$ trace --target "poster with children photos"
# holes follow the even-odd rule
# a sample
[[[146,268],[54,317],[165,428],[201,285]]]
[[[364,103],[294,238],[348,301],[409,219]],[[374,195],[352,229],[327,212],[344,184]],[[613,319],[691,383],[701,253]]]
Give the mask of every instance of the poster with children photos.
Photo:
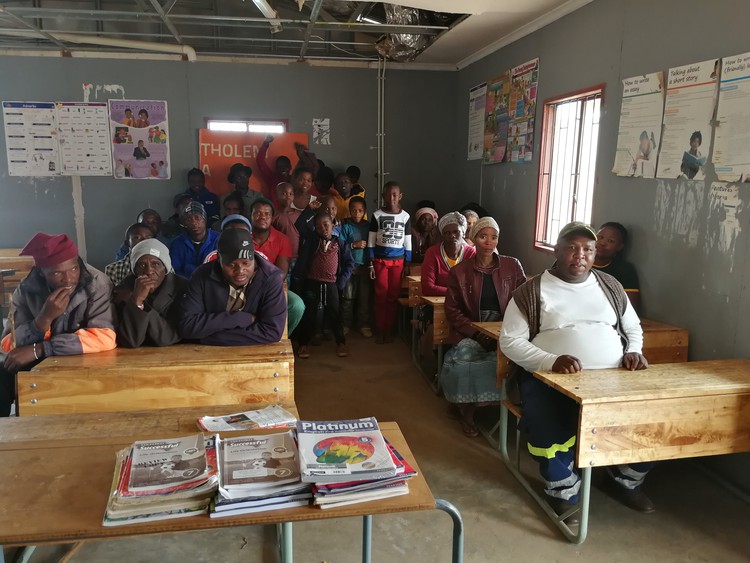
[[[142,100],[108,100],[112,148],[112,158],[115,178],[126,180],[140,179],[153,180],[168,180],[171,175],[171,168],[169,148],[169,127],[166,101]]]
[[[509,161],[518,163],[525,162],[531,162],[533,155],[533,143],[539,73],[539,59],[536,58],[512,69],[510,73],[510,91],[508,137],[508,148],[510,156]]]

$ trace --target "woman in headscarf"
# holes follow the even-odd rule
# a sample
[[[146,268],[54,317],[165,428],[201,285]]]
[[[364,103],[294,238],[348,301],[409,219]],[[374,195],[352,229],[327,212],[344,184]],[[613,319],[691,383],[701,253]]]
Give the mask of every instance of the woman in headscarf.
[[[524,283],[526,279],[522,266],[516,258],[500,255],[497,250],[499,228],[495,220],[490,217],[479,218],[469,236],[475,243],[476,254],[450,269],[445,305],[445,311],[450,330],[448,343],[456,344],[446,354],[439,378],[441,387],[447,400],[457,405],[461,416],[462,429],[467,436],[472,437],[479,435],[474,421],[474,414],[477,407],[499,403],[501,390],[496,387],[496,359],[497,339],[484,335],[472,327],[472,322],[490,322],[502,320],[505,310],[514,290]]]
[[[437,227],[438,215],[434,208],[428,207],[421,207],[416,211],[412,228],[412,263],[422,263],[425,255],[426,251],[440,240],[440,234]]]
[[[446,296],[449,273],[452,268],[475,254],[476,250],[465,241],[467,222],[466,218],[460,212],[450,212],[442,217],[437,225],[442,237],[442,243],[436,244],[429,248],[425,254],[421,274],[422,294],[428,296]]]
[[[179,299],[186,289],[188,281],[174,274],[168,248],[156,239],[147,239],[135,245],[131,250],[130,256],[132,272],[114,291],[114,302],[118,311],[119,322],[118,329],[118,344],[125,347],[136,348],[143,345],[168,346],[180,341],[177,328],[179,313]]]

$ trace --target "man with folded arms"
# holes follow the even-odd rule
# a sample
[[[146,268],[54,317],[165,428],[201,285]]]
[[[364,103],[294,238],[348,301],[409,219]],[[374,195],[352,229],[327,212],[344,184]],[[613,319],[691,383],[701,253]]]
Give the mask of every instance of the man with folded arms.
[[[111,301],[112,285],[106,276],[82,260],[73,241],[66,234],[52,235],[37,233],[19,254],[33,257],[35,266],[19,285],[13,295],[13,319],[4,330],[1,345],[6,355],[0,371],[0,416],[9,416],[15,396],[15,379],[17,371],[29,369],[45,357],[61,355],[74,355],[111,350],[117,345]]]
[[[521,426],[528,434],[528,449],[538,462],[546,493],[558,514],[566,512],[577,503],[581,480],[574,468],[578,404],[534,377],[531,372],[549,370],[559,373],[567,373],[620,367],[630,370],[645,370],[649,364],[642,354],[643,335],[639,320],[620,283],[610,275],[592,269],[596,253],[597,235],[590,226],[574,221],[560,231],[555,249],[556,262],[549,270],[530,280],[515,291],[505,313],[499,344],[503,352],[517,367],[522,404]],[[631,508],[643,512],[654,512],[654,505],[640,488],[653,462],[608,467],[612,495]],[[566,519],[568,524],[576,524],[574,515]]]
[[[197,340],[209,345],[237,346],[274,343],[281,339],[286,318],[287,307],[280,272],[274,265],[256,255],[251,234],[243,229],[225,229],[218,239],[218,259],[198,267],[194,272],[182,303],[183,312],[179,324],[180,335],[185,339]]]

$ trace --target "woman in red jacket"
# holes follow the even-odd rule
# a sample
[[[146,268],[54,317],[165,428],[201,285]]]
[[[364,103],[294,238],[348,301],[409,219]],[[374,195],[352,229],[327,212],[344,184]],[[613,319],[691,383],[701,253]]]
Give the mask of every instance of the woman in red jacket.
[[[473,437],[479,435],[473,418],[477,407],[497,403],[500,399],[500,390],[496,386],[496,359],[497,339],[484,335],[472,327],[471,322],[490,322],[502,320],[505,310],[514,290],[524,283],[526,279],[522,266],[516,258],[499,255],[497,249],[499,228],[495,220],[485,216],[477,221],[469,236],[475,242],[476,254],[450,270],[445,305],[445,310],[450,329],[448,343],[456,343],[446,355],[440,375],[440,384],[447,400],[457,405],[461,415],[462,429],[467,436]]]
[[[430,247],[425,254],[421,274],[422,294],[428,296],[442,296],[446,295],[450,270],[465,260],[475,255],[476,250],[465,241],[467,222],[466,218],[459,212],[450,212],[441,218],[438,225],[443,241]]]

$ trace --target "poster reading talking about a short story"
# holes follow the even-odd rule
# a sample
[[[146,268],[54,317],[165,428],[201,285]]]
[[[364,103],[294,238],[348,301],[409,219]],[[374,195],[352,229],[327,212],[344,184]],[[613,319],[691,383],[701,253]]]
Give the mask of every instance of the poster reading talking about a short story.
[[[531,162],[533,155],[533,143],[535,123],[537,89],[539,77],[539,58],[530,61],[511,70],[509,117],[508,132],[508,138],[510,157],[510,162]]]
[[[666,101],[663,120],[664,130],[657,168],[657,178],[686,178],[692,180],[702,180],[705,176],[703,168],[711,149],[712,119],[715,107],[719,72],[719,59],[707,61],[670,69],[668,73]]]
[[[114,169],[114,177],[118,179],[141,179],[164,180],[170,178],[169,139],[169,131],[166,101],[130,100],[109,100],[110,133],[112,137],[112,158]]]
[[[657,152],[660,140],[664,101],[663,72],[623,79],[623,94],[616,152],[613,172],[619,176],[630,176],[654,178],[656,173]]]
[[[727,57],[722,60],[722,69],[719,93],[717,116],[717,125],[714,144],[713,161],[715,172],[720,180],[732,182],[750,182],[750,52],[737,56]]]
[[[57,124],[55,104],[51,102],[2,102],[9,176],[54,176],[59,174],[60,167],[59,158],[59,147],[57,139]]]

